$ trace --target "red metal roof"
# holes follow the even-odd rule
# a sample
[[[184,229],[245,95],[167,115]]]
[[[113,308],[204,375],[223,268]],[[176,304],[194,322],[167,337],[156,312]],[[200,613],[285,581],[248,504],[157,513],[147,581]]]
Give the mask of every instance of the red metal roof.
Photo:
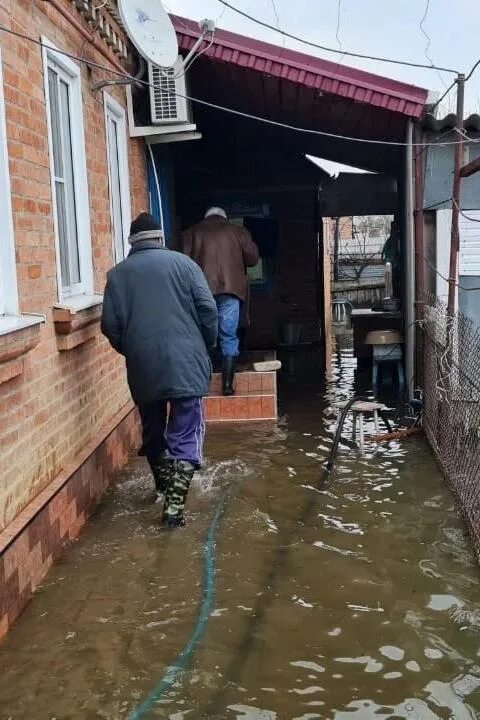
[[[392,112],[411,118],[418,118],[422,115],[428,92],[424,89],[316,57],[270,44],[223,30],[217,30],[212,46],[205,54],[212,59],[255,70],[261,73],[315,89],[326,94],[339,96],[366,105],[383,108]],[[176,16],[171,16],[177,33],[180,50],[189,51],[199,35],[198,23]]]

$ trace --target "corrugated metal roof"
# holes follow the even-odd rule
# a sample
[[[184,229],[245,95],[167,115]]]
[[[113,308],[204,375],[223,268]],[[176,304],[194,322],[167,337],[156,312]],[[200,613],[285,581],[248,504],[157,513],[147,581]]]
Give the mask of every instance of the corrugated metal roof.
[[[211,47],[205,54],[212,59],[248,68],[270,76],[315,89],[322,93],[339,96],[366,105],[383,108],[392,112],[411,118],[418,118],[422,115],[428,92],[424,89],[343,65],[253,39],[223,30],[217,30]],[[171,16],[177,33],[180,50],[189,51],[200,34],[197,22],[176,16]]]
[[[436,132],[442,132],[446,130],[452,129],[456,126],[457,120],[456,113],[451,113],[441,118],[436,118],[433,114],[429,113],[424,116],[423,127],[426,130],[430,130]],[[476,113],[472,114],[463,121],[464,128],[471,131],[478,132],[480,131],[480,115]]]

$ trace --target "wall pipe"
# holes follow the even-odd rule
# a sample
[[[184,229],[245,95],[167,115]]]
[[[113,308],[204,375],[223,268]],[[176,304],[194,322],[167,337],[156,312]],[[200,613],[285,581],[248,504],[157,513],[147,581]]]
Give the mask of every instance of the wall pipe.
[[[95,35],[85,28],[81,21],[66,8],[64,6],[60,0],[42,0],[48,3],[57,10],[57,12],[61,15],[83,36],[85,40],[89,41],[96,51],[100,53],[105,58],[120,72],[125,73],[126,71],[125,67],[114,57],[112,55],[104,45],[96,39]]]
[[[425,300],[425,259],[424,236],[424,214],[423,210],[424,194],[424,153],[418,150],[415,156],[415,235],[416,293],[417,315],[420,320],[423,315],[423,307]],[[417,129],[416,136],[416,141],[421,143],[421,132]]]
[[[415,266],[414,211],[413,174],[413,126],[412,121],[408,120],[407,125],[406,140],[407,144],[405,162],[405,241],[406,253],[405,274],[406,278],[405,299],[405,363],[408,399],[412,400],[414,396],[415,362],[415,340],[416,336],[415,319]]]

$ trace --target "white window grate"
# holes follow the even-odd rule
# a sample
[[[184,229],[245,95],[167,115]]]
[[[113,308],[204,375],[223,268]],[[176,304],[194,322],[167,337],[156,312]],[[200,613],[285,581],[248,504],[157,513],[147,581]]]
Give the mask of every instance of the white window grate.
[[[178,117],[178,105],[176,91],[175,68],[170,68],[163,70],[157,67],[153,67],[152,72],[154,88],[154,110],[156,121],[167,120],[176,120]]]
[[[151,119],[153,124],[162,125],[175,125],[189,122],[189,109],[186,97],[187,91],[183,60],[180,56],[174,66],[170,68],[161,68],[149,63],[150,98],[151,112]]]

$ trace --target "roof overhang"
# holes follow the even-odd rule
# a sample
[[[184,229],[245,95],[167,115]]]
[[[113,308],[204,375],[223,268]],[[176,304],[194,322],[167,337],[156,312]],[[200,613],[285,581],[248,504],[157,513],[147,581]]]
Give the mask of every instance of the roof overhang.
[[[408,118],[417,119],[421,117],[428,95],[428,90],[340,64],[270,44],[223,30],[216,30],[211,49],[207,51],[206,55],[217,61],[249,68],[264,74],[303,85],[331,95],[346,98],[352,101],[377,107],[401,114]],[[173,24],[176,30],[181,50],[186,51],[192,48],[199,36],[198,23],[172,15]]]
[[[404,144],[408,122],[422,117],[428,94],[427,90],[350,67],[218,29],[210,47],[205,44],[202,54],[193,65],[187,76],[189,94],[193,99],[195,121],[211,149],[233,136],[238,146],[255,138],[261,150],[319,157],[341,163],[398,176],[404,169]],[[182,54],[191,50],[199,35],[198,24],[191,20],[172,16]],[[195,99],[221,106],[224,110],[212,108],[198,103]],[[259,123],[258,118],[265,119],[275,124]],[[237,116],[227,113],[224,108],[238,112]],[[347,138],[358,138],[364,142],[357,142]],[[258,119],[241,117],[242,113]],[[384,145],[385,141],[401,145]]]

